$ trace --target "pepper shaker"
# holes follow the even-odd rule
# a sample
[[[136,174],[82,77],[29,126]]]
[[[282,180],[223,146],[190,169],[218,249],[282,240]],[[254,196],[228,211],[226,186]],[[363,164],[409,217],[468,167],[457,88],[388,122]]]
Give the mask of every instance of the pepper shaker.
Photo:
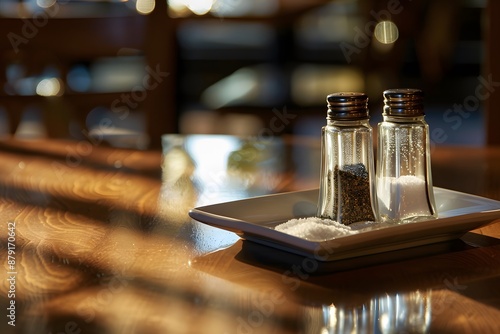
[[[317,215],[322,218],[326,218],[334,220],[345,225],[363,221],[374,221],[376,217],[375,189],[373,147],[373,140],[372,129],[369,123],[368,98],[366,94],[354,92],[340,92],[327,96],[327,124],[322,128],[321,145],[320,190]]]
[[[429,127],[424,118],[423,91],[416,89],[390,89],[383,92],[384,100],[383,121],[378,124],[378,145],[376,181],[377,187],[378,209],[381,222],[396,223],[402,223],[437,217],[432,182],[430,152]]]

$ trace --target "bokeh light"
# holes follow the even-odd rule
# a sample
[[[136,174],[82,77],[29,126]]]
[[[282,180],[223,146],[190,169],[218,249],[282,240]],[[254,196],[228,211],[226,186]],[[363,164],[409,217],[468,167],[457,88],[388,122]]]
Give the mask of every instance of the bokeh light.
[[[138,13],[145,15],[149,14],[154,11],[155,5],[155,0],[137,0],[136,5],[136,9]]]
[[[59,79],[57,78],[47,78],[42,80],[41,80],[36,87],[36,93],[41,96],[58,96],[62,95],[63,91],[61,83]]]
[[[376,40],[383,44],[390,44],[395,43],[399,36],[399,32],[397,26],[393,22],[389,21],[381,21],[375,26],[374,33]]]
[[[56,0],[36,0],[36,3],[39,7],[44,8],[49,8],[54,5],[56,4]]]
[[[169,8],[175,15],[182,16],[186,14],[186,9],[197,15],[204,15],[210,12],[214,4],[215,0],[169,0]]]

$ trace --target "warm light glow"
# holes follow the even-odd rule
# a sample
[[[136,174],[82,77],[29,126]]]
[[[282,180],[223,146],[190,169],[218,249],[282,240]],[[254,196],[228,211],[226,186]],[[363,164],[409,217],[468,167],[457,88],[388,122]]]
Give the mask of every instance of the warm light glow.
[[[169,14],[173,17],[183,17],[188,16],[190,12],[188,8],[186,6],[184,2],[184,0],[169,0],[168,2],[169,10]]]
[[[399,36],[398,28],[397,27],[393,22],[389,21],[381,21],[375,26],[374,35],[375,37],[380,43],[385,44],[390,44],[395,43]]]
[[[263,16],[270,16],[278,11],[280,0],[262,0],[258,1],[252,0],[168,0],[169,14],[173,17],[185,17],[193,14],[200,15],[204,15],[210,12],[213,16],[222,17]]]
[[[211,9],[214,3],[214,0],[185,0],[185,2],[187,6],[194,14],[199,15],[203,15],[208,13]]]
[[[252,68],[242,68],[225,78],[208,87],[202,94],[201,99],[206,105],[213,109],[217,109],[229,105],[238,101],[252,100],[252,98],[257,98],[257,94],[259,86],[258,75]]]
[[[149,14],[154,10],[155,6],[155,0],[137,0],[136,5],[136,9],[140,14],[144,14],[145,15]]]
[[[328,312],[328,320],[329,318],[328,324],[328,328],[336,328],[338,319],[337,318],[337,314],[338,310],[334,304],[331,304],[328,308],[327,306]]]
[[[299,66],[292,72],[291,81],[291,91],[293,101],[302,106],[314,105],[318,101],[322,100],[332,91],[365,91],[364,77],[362,71],[358,68],[347,66],[332,66],[324,65],[304,64]]]
[[[187,8],[193,13],[197,15],[204,15],[208,13],[212,8],[216,0],[169,0],[169,7],[170,11],[174,13],[175,15],[184,16]]]
[[[48,78],[41,80],[38,84],[36,88],[36,93],[41,96],[58,96],[62,95],[63,92],[61,84],[59,79],[55,78]]]
[[[39,7],[44,8],[49,8],[55,4],[56,2],[56,0],[36,0],[36,3]]]

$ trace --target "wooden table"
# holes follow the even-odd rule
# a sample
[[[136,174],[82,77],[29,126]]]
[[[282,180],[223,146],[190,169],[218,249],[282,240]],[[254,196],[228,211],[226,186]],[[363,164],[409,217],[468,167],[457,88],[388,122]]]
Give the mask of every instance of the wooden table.
[[[195,206],[258,195],[313,188],[318,186],[319,143],[315,140],[295,138],[277,139],[264,149],[255,143],[244,143],[233,137],[190,137],[189,150],[175,145],[187,143],[185,138],[174,138],[167,154],[156,151],[135,151],[111,148],[96,138],[92,142],[32,141],[3,140],[0,144],[0,240],[3,270],[0,297],[2,318],[0,333],[344,333],[355,324],[360,332],[369,332],[495,333],[500,321],[500,223],[467,233],[461,240],[397,253],[395,257],[382,255],[368,263],[353,261],[352,268],[320,274],[307,269],[305,259],[239,239],[236,235],[190,220],[188,210]],[[471,148],[439,147],[432,150],[434,185],[500,200],[500,148]]]

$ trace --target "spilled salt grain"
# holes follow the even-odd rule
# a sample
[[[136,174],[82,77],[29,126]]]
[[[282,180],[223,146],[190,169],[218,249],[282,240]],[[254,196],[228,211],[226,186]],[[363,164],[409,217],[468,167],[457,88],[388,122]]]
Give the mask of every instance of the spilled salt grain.
[[[307,218],[302,218],[292,219],[275,227],[275,230],[311,241],[323,241],[332,239],[338,237],[350,235],[358,233],[358,231],[353,229],[349,226],[344,225],[333,220],[316,217],[309,217]]]

